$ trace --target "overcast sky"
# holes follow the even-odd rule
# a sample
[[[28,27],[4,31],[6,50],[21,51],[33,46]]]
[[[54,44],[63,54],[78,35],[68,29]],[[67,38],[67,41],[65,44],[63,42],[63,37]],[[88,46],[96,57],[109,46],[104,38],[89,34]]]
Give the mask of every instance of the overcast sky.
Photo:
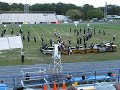
[[[111,4],[114,5],[112,4],[119,5],[120,7],[120,0],[0,0],[0,1],[10,3],[21,3],[25,4],[26,3],[31,5],[37,3],[56,3],[60,2],[65,3],[70,3],[74,4],[78,6],[81,6],[85,4],[90,4],[96,6],[94,7],[105,6],[105,2],[109,3],[107,4]]]

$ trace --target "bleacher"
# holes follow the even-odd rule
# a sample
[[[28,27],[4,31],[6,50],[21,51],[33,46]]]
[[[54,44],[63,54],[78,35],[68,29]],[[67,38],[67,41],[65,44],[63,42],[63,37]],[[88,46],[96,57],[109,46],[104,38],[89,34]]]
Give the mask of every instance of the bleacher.
[[[22,24],[27,23],[25,24],[29,23],[28,24],[34,23],[32,24],[46,23],[54,23],[58,22],[56,15],[54,12],[52,13],[47,12],[49,13],[46,12],[46,13],[39,12],[41,13],[4,13],[0,14],[0,23],[10,23],[8,24],[13,23],[24,23]]]

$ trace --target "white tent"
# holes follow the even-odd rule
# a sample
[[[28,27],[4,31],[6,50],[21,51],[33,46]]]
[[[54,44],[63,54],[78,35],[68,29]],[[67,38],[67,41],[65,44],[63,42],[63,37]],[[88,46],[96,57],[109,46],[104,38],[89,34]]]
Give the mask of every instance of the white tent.
[[[4,50],[9,49],[9,47],[8,38],[4,37],[2,38],[0,38],[0,50]]]
[[[26,24],[29,23],[33,23],[36,24],[34,23],[47,22],[45,23],[49,22],[51,23],[54,22],[58,22],[57,18],[55,13],[4,13],[0,14],[0,23],[4,23],[8,22],[9,23],[22,22]]]
[[[21,38],[21,36],[16,36],[12,37],[4,37],[0,38],[0,50],[13,49],[19,48],[23,48],[23,44]]]

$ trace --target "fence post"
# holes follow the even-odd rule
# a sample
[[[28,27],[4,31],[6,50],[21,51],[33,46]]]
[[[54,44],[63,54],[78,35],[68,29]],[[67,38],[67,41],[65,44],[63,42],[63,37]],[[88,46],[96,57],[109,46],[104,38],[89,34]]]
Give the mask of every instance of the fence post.
[[[16,85],[16,81],[14,76],[13,79],[13,84],[15,90]]]
[[[95,88],[96,78],[96,72],[95,70],[95,75],[94,86]]]
[[[119,68],[118,77],[118,81],[119,83],[120,75],[120,70]]]

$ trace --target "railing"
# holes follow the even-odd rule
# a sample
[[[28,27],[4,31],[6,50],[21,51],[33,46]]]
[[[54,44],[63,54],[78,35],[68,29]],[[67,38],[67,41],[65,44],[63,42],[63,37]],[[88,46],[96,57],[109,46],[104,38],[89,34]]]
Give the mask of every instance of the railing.
[[[55,11],[30,11],[27,13],[55,13]],[[24,13],[24,11],[0,11],[0,13]]]
[[[95,83],[101,81],[99,80],[97,78],[99,75],[101,79],[102,75],[103,76],[107,76],[105,77],[109,76],[108,73],[111,72],[113,76],[113,78],[110,78],[111,79],[107,82],[111,82],[112,80],[113,79],[114,79],[114,82],[119,82],[120,80],[120,69],[113,69],[111,70],[105,70],[91,71],[81,72],[77,72],[71,73],[72,77],[75,78],[79,78],[79,79],[83,77],[81,76],[85,76],[86,77],[86,81],[88,81],[84,84],[90,84],[89,80],[87,78],[91,76],[93,78],[92,83],[92,84],[96,84]],[[21,82],[21,80],[24,78],[21,76],[12,76],[14,77],[8,76],[10,77],[0,77],[0,80],[3,80],[4,84],[6,84],[8,88],[11,88],[22,87]],[[47,81],[48,80],[50,81],[49,84],[53,84],[53,81],[56,80],[57,80],[57,84],[60,85],[64,79],[65,80],[66,80],[66,83],[68,83],[67,79],[66,78],[66,76],[70,73],[62,73],[58,74],[51,74],[53,75],[49,74],[41,74],[40,78],[41,77],[45,77]],[[77,82],[81,83],[79,84],[81,84],[83,80],[81,80]],[[74,80],[70,82],[72,83],[76,82],[74,81]],[[52,76],[51,78],[47,76]],[[36,77],[39,75],[35,75]],[[106,81],[102,79],[100,80],[103,81],[101,80]]]

